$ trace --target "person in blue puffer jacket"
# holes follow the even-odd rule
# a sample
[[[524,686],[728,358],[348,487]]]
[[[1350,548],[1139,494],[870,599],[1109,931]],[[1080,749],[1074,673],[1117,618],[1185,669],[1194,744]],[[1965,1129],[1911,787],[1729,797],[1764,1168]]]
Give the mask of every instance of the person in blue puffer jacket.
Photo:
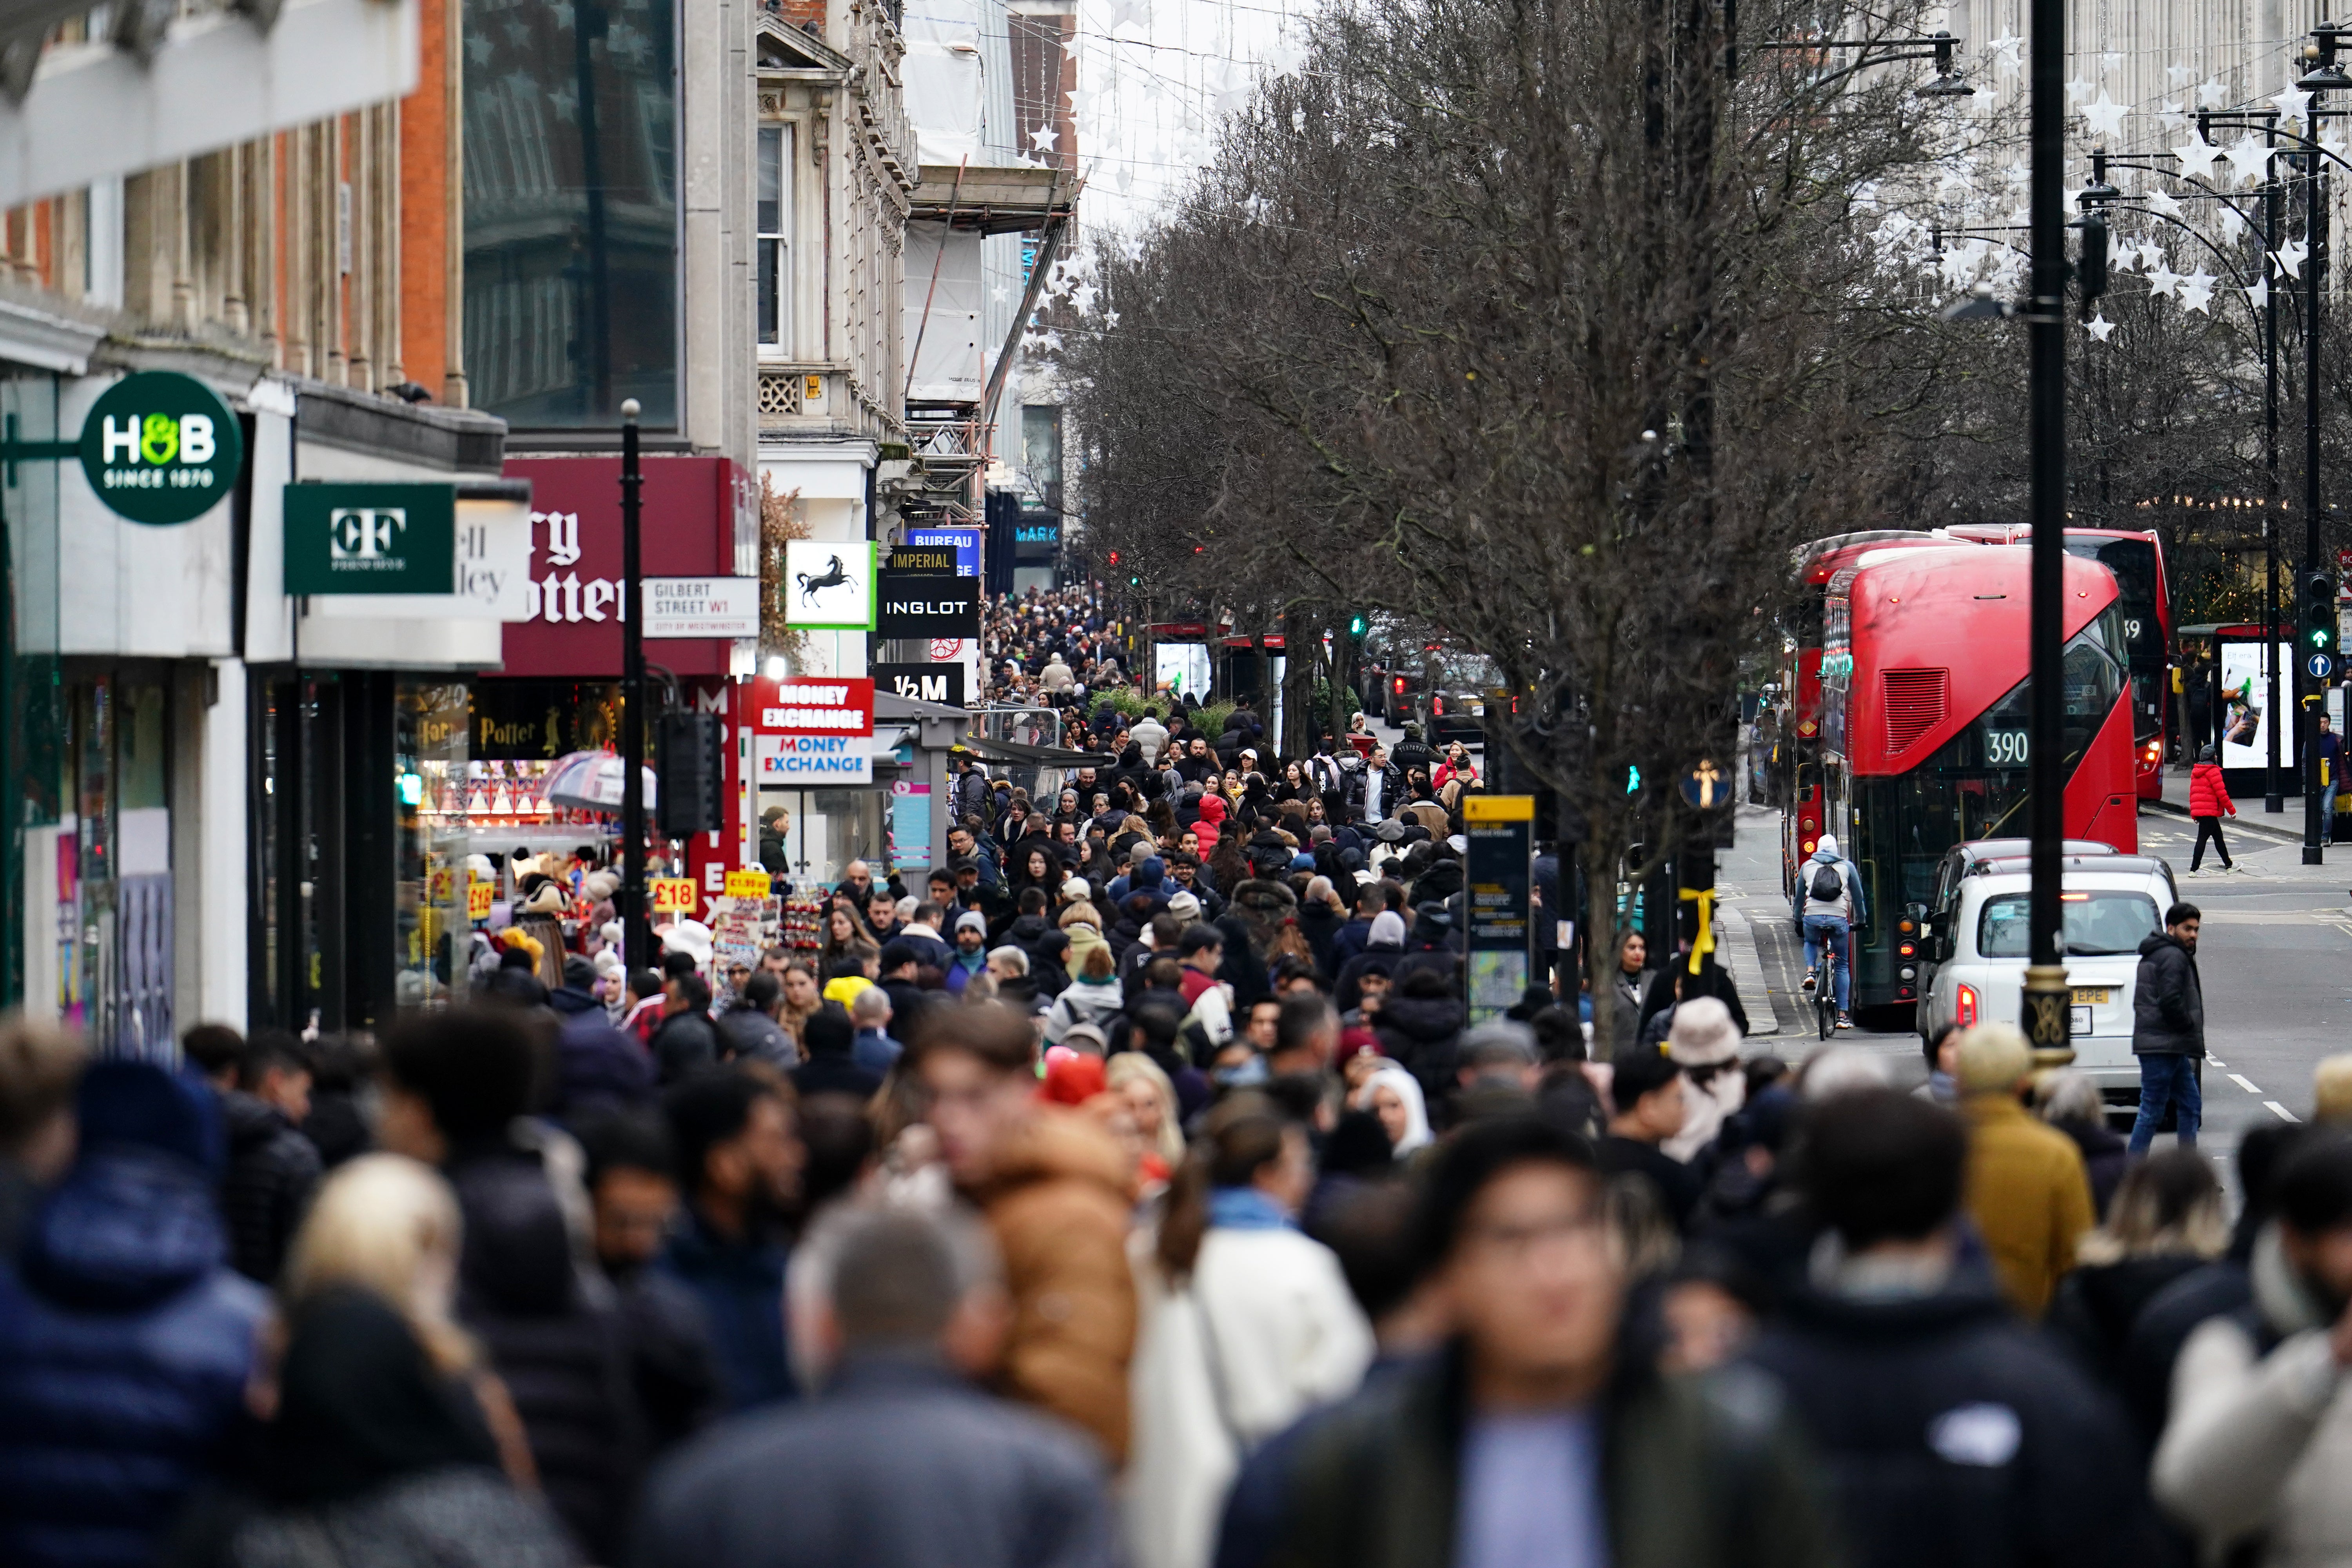
[[[215,1194],[224,1163],[222,1123],[210,1089],[141,1062],[106,1061],[90,1067],[79,1088],[80,1153],[36,1215],[17,1258],[0,1261],[0,1561],[16,1568],[138,1568],[151,1562],[192,1489],[211,1477],[239,1419],[268,1300],[260,1287],[233,1272]]]

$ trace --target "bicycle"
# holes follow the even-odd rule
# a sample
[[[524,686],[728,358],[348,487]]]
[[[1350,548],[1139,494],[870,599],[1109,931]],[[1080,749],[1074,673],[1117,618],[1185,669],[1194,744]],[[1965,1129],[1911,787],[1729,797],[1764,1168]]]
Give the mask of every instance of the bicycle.
[[[1841,943],[1832,940],[1824,940],[1820,944],[1822,958],[1814,989],[1814,996],[1819,1038],[1823,1041],[1829,1040],[1837,1028],[1837,1015],[1835,976],[1843,957],[1839,950]]]

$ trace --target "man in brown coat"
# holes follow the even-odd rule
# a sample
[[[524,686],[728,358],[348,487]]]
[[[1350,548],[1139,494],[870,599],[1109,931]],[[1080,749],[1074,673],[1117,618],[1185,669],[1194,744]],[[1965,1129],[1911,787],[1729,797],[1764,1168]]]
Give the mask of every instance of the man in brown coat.
[[[1098,1439],[1115,1468],[1125,1461],[1129,1435],[1129,1365],[1136,1332],[1137,1305],[1125,1246],[1130,1214],[1129,1161],[1108,1134],[1089,1120],[1039,1100],[1032,1026],[1016,1012],[992,1005],[941,1010],[919,1035],[909,1055],[930,1101],[929,1116],[957,1187],[982,1209],[1002,1253],[1015,1316],[996,1382],[1003,1393],[1066,1418]]]
[[[1992,1259],[2002,1291],[2020,1313],[2032,1321],[2042,1318],[2062,1277],[2074,1266],[2076,1244],[2096,1223],[2087,1177],[2078,1148],[2067,1136],[2027,1113],[2018,1098],[2032,1073],[2032,1052],[2021,1032],[2010,1025],[1985,1025],[1965,1031],[1958,1039],[1958,1106],[1970,1129],[1965,1205]]]

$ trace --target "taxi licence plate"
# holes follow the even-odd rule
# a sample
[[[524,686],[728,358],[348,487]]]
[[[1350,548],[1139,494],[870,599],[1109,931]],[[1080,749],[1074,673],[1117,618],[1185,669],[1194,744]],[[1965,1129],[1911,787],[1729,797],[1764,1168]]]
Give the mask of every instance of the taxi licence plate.
[[[2074,987],[2073,1001],[2075,1005],[2103,1005],[2110,1004],[2113,997],[2112,987]]]

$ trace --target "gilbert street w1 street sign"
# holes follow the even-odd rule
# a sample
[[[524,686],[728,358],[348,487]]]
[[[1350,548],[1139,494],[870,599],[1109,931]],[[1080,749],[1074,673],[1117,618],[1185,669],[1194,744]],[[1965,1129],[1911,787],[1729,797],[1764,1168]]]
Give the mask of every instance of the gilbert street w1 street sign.
[[[240,422],[221,398],[200,381],[177,372],[142,372],[125,376],[101,395],[85,419],[77,447],[89,487],[106,507],[135,523],[172,526],[194,520],[230,496],[240,474],[244,457]]]

